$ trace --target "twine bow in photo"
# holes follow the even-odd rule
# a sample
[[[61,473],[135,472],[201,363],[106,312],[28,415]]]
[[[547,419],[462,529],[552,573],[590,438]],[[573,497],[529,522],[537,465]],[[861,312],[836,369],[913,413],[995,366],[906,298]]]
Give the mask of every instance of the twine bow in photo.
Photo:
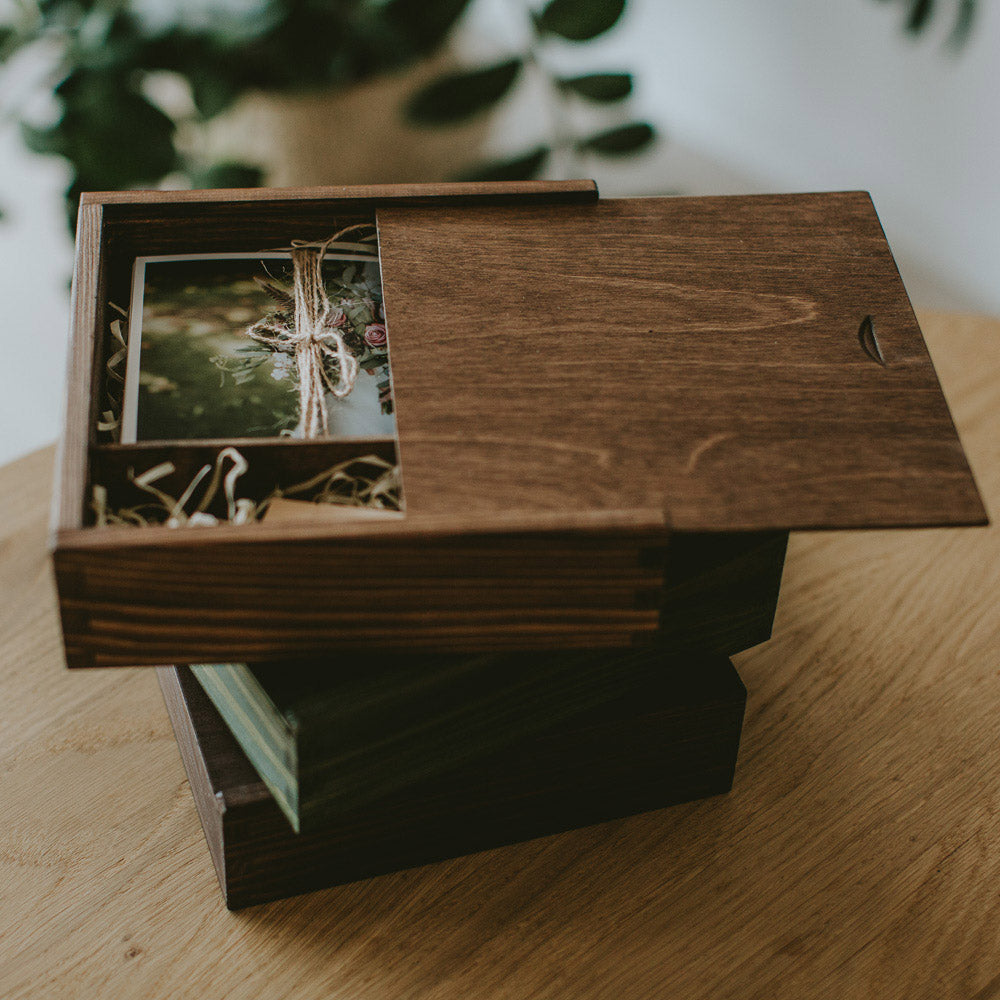
[[[299,400],[299,422],[294,436],[309,438],[324,436],[329,433],[329,418],[326,400],[327,391],[338,399],[346,398],[354,388],[359,368],[358,361],[345,343],[344,332],[348,322],[346,311],[330,302],[323,282],[322,263],[327,250],[334,246],[345,248],[341,242],[348,233],[373,228],[365,224],[344,229],[323,243],[293,243],[291,253],[293,268],[293,289],[291,297],[271,283],[258,279],[258,283],[280,304],[292,306],[292,311],[266,317],[247,328],[246,335],[270,350],[292,356],[296,368]],[[347,245],[351,250],[377,257],[377,251],[372,244],[376,236],[372,233],[364,235],[361,241]]]

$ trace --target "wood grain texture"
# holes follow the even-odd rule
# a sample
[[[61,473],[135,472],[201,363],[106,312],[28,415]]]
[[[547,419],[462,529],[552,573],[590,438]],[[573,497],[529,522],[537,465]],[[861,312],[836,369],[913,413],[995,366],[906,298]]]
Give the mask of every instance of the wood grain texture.
[[[664,662],[660,673],[622,662],[620,689],[599,705],[532,735],[516,747],[418,783],[359,810],[342,810],[337,818],[296,835],[199,685],[187,668],[157,670],[227,907],[236,909],[482,849],[729,791],[732,780],[747,692],[726,658],[699,656],[685,664]]]
[[[727,531],[982,523],[984,513],[916,321],[868,194],[856,192],[811,195],[607,200],[566,210],[552,207],[440,208],[431,213],[384,205],[377,212],[399,438],[408,508],[415,512],[461,509],[470,513],[563,508],[570,497],[576,509],[661,508],[678,531]],[[870,316],[885,360],[876,363],[859,342],[859,327]]]
[[[88,448],[92,439],[93,416],[96,411],[95,379],[98,366],[94,353],[99,340],[98,326],[104,307],[99,304],[100,270],[98,266],[102,235],[102,208],[98,205],[82,205],[78,215],[74,272],[70,308],[70,332],[63,433],[59,445],[57,478],[52,509],[52,529],[73,528],[81,526],[83,502],[89,481]]]
[[[713,651],[731,655],[763,642],[770,637],[780,590],[788,538],[786,532],[755,532],[738,534],[705,535],[696,533],[672,535],[666,549],[664,578],[656,640],[662,647],[680,650]]]
[[[542,514],[534,514],[533,533],[523,530],[531,520],[517,514],[508,532],[455,534],[456,518],[423,519],[418,516],[384,522],[235,527],[192,531],[112,529],[63,533],[53,561],[60,585],[67,663],[74,667],[265,659],[325,653],[335,640],[338,649],[481,651],[487,649],[622,647],[644,640],[674,650],[698,648],[731,654],[768,637],[781,581],[786,535],[778,533],[665,538],[656,516]],[[107,544],[111,532],[119,535],[119,544]]]
[[[96,544],[107,532],[85,531],[78,547],[62,540],[54,560],[62,594],[67,661],[72,666],[90,666],[264,659],[324,652],[335,639],[342,650],[370,647],[472,650],[488,648],[628,646],[637,634],[655,635],[659,619],[658,602],[639,595],[661,590],[663,578],[662,530],[593,526],[587,529],[441,536],[421,531],[418,518],[388,522],[242,529],[187,531],[119,529],[123,545]]]
[[[542,1000],[630,1000],[664,995],[719,1000],[789,1000],[825,996],[846,1000],[992,1000],[1000,994],[1000,858],[996,820],[1000,807],[1000,750],[997,743],[1000,528],[792,536],[773,640],[736,660],[750,693],[735,789],[726,796],[384,877],[231,915],[220,907],[216,880],[152,670],[68,672],[61,668],[58,620],[44,553],[44,506],[52,460],[47,450],[0,471],[0,797],[5,813],[0,835],[0,995],[7,1000],[93,996],[233,999],[266,996],[363,1000],[530,997]],[[982,491],[996,515],[1000,501],[1000,322],[926,315],[922,323]]]

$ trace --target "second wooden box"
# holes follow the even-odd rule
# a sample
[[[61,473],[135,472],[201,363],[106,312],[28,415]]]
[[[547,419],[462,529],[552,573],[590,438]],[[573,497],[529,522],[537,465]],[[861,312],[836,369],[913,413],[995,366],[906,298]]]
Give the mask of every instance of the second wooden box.
[[[419,765],[426,776],[406,775],[407,759],[397,759],[405,779],[373,796],[358,785],[311,832],[296,833],[188,667],[159,668],[158,674],[200,818],[227,905],[233,909],[727,791],[732,785],[747,692],[728,659],[717,655],[691,658],[683,662],[622,661],[616,679],[598,699],[586,697],[573,710],[523,734],[514,726],[508,746],[448,765],[443,759]]]

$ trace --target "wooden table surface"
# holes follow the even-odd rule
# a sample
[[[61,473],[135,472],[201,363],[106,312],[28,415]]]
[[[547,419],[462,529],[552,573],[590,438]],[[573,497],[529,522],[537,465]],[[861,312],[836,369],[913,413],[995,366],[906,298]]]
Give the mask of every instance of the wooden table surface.
[[[792,536],[773,640],[736,658],[750,695],[735,789],[728,795],[231,914],[224,909],[154,675],[145,669],[69,672],[64,669],[45,544],[52,453],[45,450],[0,471],[0,997],[127,997],[532,998],[630,998],[1000,997],[1000,525],[981,529]],[[923,318],[927,339],[992,517],[1000,511],[1000,322],[932,314]]]

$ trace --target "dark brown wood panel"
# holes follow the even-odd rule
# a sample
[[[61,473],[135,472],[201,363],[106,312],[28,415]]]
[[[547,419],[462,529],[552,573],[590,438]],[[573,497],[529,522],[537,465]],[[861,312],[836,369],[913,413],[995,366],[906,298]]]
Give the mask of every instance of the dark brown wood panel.
[[[609,703],[503,754],[407,790],[389,802],[343,818],[312,833],[295,834],[191,672],[184,668],[159,668],[157,674],[227,906],[234,909],[406,867],[723,792],[732,785],[747,692],[729,661],[721,657],[701,657],[680,663],[667,662],[652,676],[623,669],[621,690]]]
[[[174,530],[164,528],[87,530],[71,533],[80,545],[63,544],[55,557],[68,662],[72,667],[157,664],[171,658],[188,662],[252,660],[365,648],[473,651],[483,649],[621,647],[640,641],[658,642],[664,649],[738,652],[769,637],[781,579],[786,535],[672,536],[665,544],[661,529],[636,523],[625,530],[597,524],[572,532],[469,534],[442,544],[433,531],[421,532],[420,519],[405,518],[378,524],[277,528],[268,527]]]
[[[651,638],[657,628],[665,557],[662,526],[582,526],[576,530],[497,531],[442,535],[442,529],[422,531],[419,517],[388,521],[310,526],[255,526],[177,530],[113,528],[64,533],[54,557],[69,666],[89,666],[262,659],[376,645],[397,651],[412,647],[466,650],[497,648],[628,646],[642,633]]]
[[[678,531],[720,531],[982,523],[985,515],[930,360],[870,198],[859,192],[788,196],[610,200],[567,210],[545,206],[441,207],[431,214],[388,205],[377,210],[406,502],[410,511],[528,512],[537,510],[659,508]]]
[[[157,192],[113,192],[82,196],[84,205],[102,207],[107,221],[106,249],[131,256],[176,252],[250,251],[288,244],[293,239],[324,239],[343,226],[372,218],[377,205],[400,204],[431,211],[445,204],[470,206],[539,203],[573,205],[597,201],[598,193],[595,182],[587,180],[498,183],[379,185],[338,187]]]
[[[778,600],[788,539],[786,531],[720,535],[674,534],[667,545],[660,620],[657,641],[666,648],[721,652],[730,655],[749,648],[770,638]]]
[[[70,338],[67,371],[65,426],[60,442],[52,514],[53,527],[65,529],[80,527],[88,480],[88,446],[92,438],[97,402],[95,353],[100,335],[98,331],[99,318],[104,314],[100,303],[101,273],[99,265],[102,234],[102,208],[98,205],[82,205],[78,217],[74,271],[70,310]]]

